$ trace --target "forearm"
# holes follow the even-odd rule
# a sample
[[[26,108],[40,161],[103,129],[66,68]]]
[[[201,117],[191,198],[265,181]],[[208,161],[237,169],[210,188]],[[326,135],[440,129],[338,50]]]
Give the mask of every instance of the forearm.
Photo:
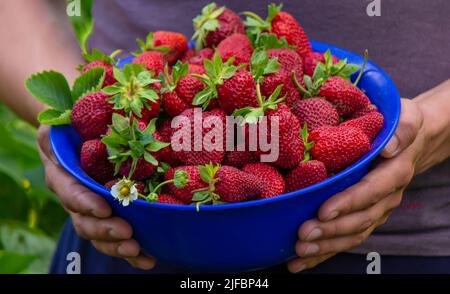
[[[0,10],[0,38],[2,42],[2,53],[0,57],[0,99],[21,117],[31,123],[37,125],[36,116],[45,106],[29,95],[24,86],[24,81],[32,74],[39,71],[53,69],[61,72],[66,75],[70,82],[77,76],[76,66],[82,62],[79,48],[65,12],[65,1],[37,0],[31,1],[25,0],[5,1]]]
[[[422,172],[450,157],[450,79],[435,88],[421,95],[414,99],[417,103],[423,114],[424,119],[423,128],[425,135],[425,147],[418,160],[416,166],[416,173]]]

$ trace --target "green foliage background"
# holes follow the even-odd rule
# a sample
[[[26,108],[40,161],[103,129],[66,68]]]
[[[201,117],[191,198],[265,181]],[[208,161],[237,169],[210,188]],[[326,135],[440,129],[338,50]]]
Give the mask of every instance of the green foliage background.
[[[7,273],[46,273],[61,229],[67,215],[60,205],[57,198],[45,185],[44,172],[38,153],[36,145],[36,129],[14,115],[7,107],[0,103],[0,274]],[[93,22],[91,11],[93,0],[81,0],[81,16],[75,16],[70,18],[80,45],[81,51],[85,52],[87,47],[87,41],[93,29]]]

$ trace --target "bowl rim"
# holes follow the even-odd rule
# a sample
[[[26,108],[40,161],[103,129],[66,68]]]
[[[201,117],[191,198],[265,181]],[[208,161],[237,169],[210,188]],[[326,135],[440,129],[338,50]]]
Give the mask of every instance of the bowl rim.
[[[263,199],[257,199],[245,202],[235,203],[229,203],[218,205],[204,205],[200,206],[200,211],[218,211],[251,207],[270,204],[290,199],[294,197],[298,197],[323,188],[336,182],[346,177],[362,166],[372,161],[382,151],[393,135],[398,125],[400,114],[401,105],[399,92],[395,84],[386,72],[369,60],[364,74],[371,71],[377,71],[386,79],[390,92],[396,96],[392,98],[396,111],[393,126],[389,131],[387,135],[377,147],[366,154],[346,169],[321,182],[299,190],[286,193],[271,198]],[[113,197],[105,187],[88,177],[81,176],[72,169],[68,165],[62,157],[56,146],[54,139],[56,128],[51,126],[50,135],[50,140],[51,146],[57,160],[66,171],[87,187],[105,197],[110,197],[113,201]],[[190,211],[197,211],[196,205],[179,205],[159,203],[152,203],[139,199],[131,202],[129,208],[135,205],[140,206],[173,210]],[[352,56],[352,58],[357,59],[362,61],[362,57],[350,51],[322,42],[310,41],[315,52],[324,52],[328,49],[339,57],[339,55]],[[125,58],[120,62],[126,62]]]

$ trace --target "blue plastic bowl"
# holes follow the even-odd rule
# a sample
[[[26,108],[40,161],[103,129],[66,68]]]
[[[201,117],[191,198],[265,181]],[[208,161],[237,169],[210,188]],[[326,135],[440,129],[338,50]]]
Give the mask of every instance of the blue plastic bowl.
[[[314,217],[322,203],[335,194],[358,182],[368,171],[372,161],[381,151],[393,134],[397,126],[400,113],[400,95],[394,83],[384,71],[369,61],[360,83],[360,87],[365,90],[373,103],[377,105],[385,120],[383,128],[374,142],[370,151],[356,163],[332,177],[320,183],[301,190],[285,194],[274,198],[241,203],[212,206],[202,206],[200,212],[196,211],[195,206],[153,204],[140,200],[134,202],[128,207],[123,207],[113,199],[108,190],[93,180],[81,169],[79,160],[80,138],[71,126],[52,127],[50,135],[51,144],[56,157],[62,167],[83,184],[106,199],[113,209],[114,214],[123,218],[131,224],[134,230],[134,237],[147,253],[157,258],[159,262],[176,266],[195,272],[240,272],[266,268],[286,261],[295,256],[294,246],[297,240],[297,230],[302,223]],[[348,51],[318,42],[312,42],[313,49],[318,52],[324,52],[328,49],[339,58],[348,58],[349,62],[361,65],[364,58]]]

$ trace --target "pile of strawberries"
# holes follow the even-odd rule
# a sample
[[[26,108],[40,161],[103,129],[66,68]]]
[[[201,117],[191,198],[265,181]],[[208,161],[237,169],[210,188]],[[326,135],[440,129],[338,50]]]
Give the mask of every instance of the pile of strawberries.
[[[247,19],[243,22],[238,14],[225,7],[211,3],[203,8],[200,15],[193,19],[196,47],[188,50],[188,41],[183,35],[175,32],[158,31],[149,34],[145,40],[138,40],[140,51],[135,52],[135,58],[121,70],[115,66],[114,54],[108,56],[96,50],[86,56],[87,64],[82,67],[82,74],[67,95],[72,96],[72,105],[61,106],[44,98],[52,91],[41,90],[50,84],[53,90],[61,92],[61,77],[54,72],[46,72],[35,75],[27,82],[28,89],[38,98],[53,107],[40,115],[40,122],[53,125],[71,124],[81,137],[80,164],[89,176],[120,194],[114,196],[121,201],[136,189],[139,198],[154,202],[177,204],[205,204],[232,203],[273,197],[318,183],[348,167],[369,151],[371,144],[383,126],[383,117],[357,85],[363,69],[332,56],[329,51],[322,53],[313,52],[307,36],[294,17],[274,4],[269,5],[267,19],[262,18],[251,12],[243,12]],[[277,118],[279,123],[279,156],[274,162],[260,162],[261,156],[268,152],[258,146],[252,151],[245,142],[238,151],[195,149],[196,136],[205,136],[212,128],[203,127],[200,132],[192,130],[198,121],[195,111],[201,111],[203,121],[214,116],[224,123],[226,116],[241,116],[246,126],[253,124],[259,129],[260,117]],[[185,132],[192,142],[185,142],[192,150],[173,150],[171,143]],[[188,127],[172,127],[174,118],[181,115],[189,119]],[[215,144],[226,146],[225,137],[216,138]],[[349,78],[359,70],[360,74],[353,84]],[[243,127],[245,135],[254,135],[248,127]]]

